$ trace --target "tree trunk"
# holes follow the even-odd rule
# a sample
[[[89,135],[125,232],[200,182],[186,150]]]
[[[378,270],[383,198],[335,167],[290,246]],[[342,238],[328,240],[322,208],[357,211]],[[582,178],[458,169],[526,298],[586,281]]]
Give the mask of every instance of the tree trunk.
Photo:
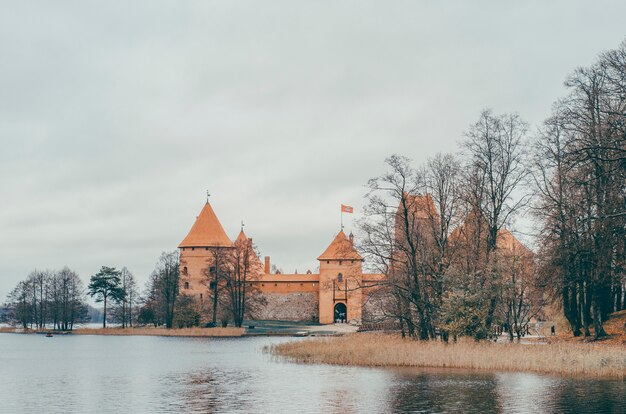
[[[219,266],[218,262],[219,262],[218,254],[216,251],[214,267],[215,269],[214,277],[213,296],[213,311],[212,320],[213,326],[216,326],[217,316],[218,294],[218,280]]]
[[[103,318],[103,329],[106,328],[107,309],[107,297],[108,296],[104,295],[104,299]]]
[[[594,290],[593,298],[594,302],[593,307],[593,321],[595,337],[597,339],[607,336],[606,332],[603,327],[602,310],[598,303],[599,297],[598,293]]]
[[[589,284],[585,284],[583,292],[584,292],[583,311],[583,320],[584,336],[589,338],[590,334],[590,324],[592,323],[591,319],[591,289]]]

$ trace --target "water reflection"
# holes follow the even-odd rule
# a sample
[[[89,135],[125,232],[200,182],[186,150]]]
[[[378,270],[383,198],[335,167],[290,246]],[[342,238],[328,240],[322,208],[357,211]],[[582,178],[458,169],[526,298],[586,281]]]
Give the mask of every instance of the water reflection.
[[[622,381],[601,381],[585,380],[585,381],[569,379],[561,381],[552,388],[554,392],[551,398],[552,403],[550,412],[557,413],[610,413],[621,414],[626,413],[626,382]]]
[[[187,412],[207,413],[218,412],[267,413],[296,412],[300,413],[453,412],[465,413],[506,412],[520,413],[595,412],[626,413],[626,389],[623,381],[608,381],[568,379],[523,373],[491,373],[455,370],[392,369],[300,365],[282,362],[262,353],[263,345],[286,340],[282,338],[213,339],[137,337],[56,337],[51,340],[35,335],[6,335],[0,335],[0,411],[9,413],[44,411],[51,413],[157,412],[162,413]]]
[[[403,369],[398,371],[394,381],[394,386],[390,388],[390,411],[397,412],[454,412],[477,413],[496,412],[500,411],[493,374],[473,373],[462,371],[430,370],[413,370]]]

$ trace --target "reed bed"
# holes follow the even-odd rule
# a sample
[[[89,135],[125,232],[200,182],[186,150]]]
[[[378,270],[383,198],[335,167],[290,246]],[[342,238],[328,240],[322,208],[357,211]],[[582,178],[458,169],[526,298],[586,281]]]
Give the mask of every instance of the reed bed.
[[[0,327],[0,333],[15,333],[20,331],[16,328],[12,327]]]
[[[447,344],[433,341],[423,342],[403,339],[396,335],[373,333],[360,333],[341,337],[321,338],[283,343],[266,348],[267,352],[294,362],[305,363],[321,363],[337,365],[420,367],[472,369],[500,371],[524,371],[571,376],[608,377],[624,379],[626,371],[626,347],[584,343],[521,344],[511,343],[474,342],[470,340]]]
[[[121,328],[89,329],[85,328],[75,329],[71,333],[79,335],[98,335],[139,336],[156,336],[179,337],[237,337],[245,335],[245,328],[228,327],[224,328],[219,327],[213,328],[190,328],[172,329],[144,327],[136,328]]]

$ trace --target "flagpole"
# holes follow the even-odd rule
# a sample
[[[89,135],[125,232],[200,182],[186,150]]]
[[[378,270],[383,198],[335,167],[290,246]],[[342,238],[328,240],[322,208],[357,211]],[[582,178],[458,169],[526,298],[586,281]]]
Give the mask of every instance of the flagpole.
[[[342,231],[344,227],[343,226],[343,208],[340,208],[340,217],[341,229]]]

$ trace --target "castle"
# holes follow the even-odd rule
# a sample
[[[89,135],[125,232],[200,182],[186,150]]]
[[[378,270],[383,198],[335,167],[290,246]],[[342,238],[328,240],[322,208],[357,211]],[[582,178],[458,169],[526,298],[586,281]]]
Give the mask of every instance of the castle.
[[[264,320],[283,320],[317,322],[327,324],[342,321],[358,324],[381,317],[381,300],[386,300],[384,290],[377,289],[387,280],[384,274],[363,273],[363,258],[354,247],[353,235],[347,235],[341,230],[327,247],[317,258],[319,262],[319,273],[292,274],[272,273],[270,257],[266,256],[263,263],[254,252],[250,253],[251,272],[245,283],[262,297],[264,305],[255,311],[254,318]],[[201,303],[206,303],[217,287],[211,280],[211,275],[215,276],[221,253],[232,251],[237,243],[252,243],[242,229],[234,242],[228,237],[208,200],[187,235],[179,245],[180,253],[180,293],[193,297]],[[429,225],[438,223],[439,218],[431,195],[406,195],[407,212],[399,206],[396,218],[408,217],[410,220],[397,220],[394,225],[396,242],[401,244],[405,237],[405,226],[410,225],[409,234],[422,233],[421,241],[434,246]],[[454,261],[462,268],[470,266],[476,258],[476,252],[470,248],[475,239],[485,240],[484,221],[478,215],[470,214],[451,232],[450,242],[457,246]],[[510,258],[528,268],[532,265],[533,254],[506,229],[500,229],[497,235],[496,247],[503,259]],[[403,260],[397,260],[389,272],[402,271],[399,267]]]
[[[363,273],[363,258],[354,247],[352,234],[348,236],[341,230],[323,252],[318,257],[320,273],[290,274],[272,273],[269,255],[264,258],[264,263],[254,254],[254,271],[247,283],[265,297],[265,305],[255,315],[257,319],[308,321],[330,324],[339,320],[359,324],[363,317],[363,307],[373,286],[384,277],[383,275]],[[234,243],[227,235],[208,200],[187,235],[179,245],[181,266],[180,277],[180,293],[194,297],[201,302],[208,300],[212,284],[207,282],[207,275],[214,271],[215,262],[219,257],[219,252],[234,248]],[[242,229],[236,241],[251,242]]]

